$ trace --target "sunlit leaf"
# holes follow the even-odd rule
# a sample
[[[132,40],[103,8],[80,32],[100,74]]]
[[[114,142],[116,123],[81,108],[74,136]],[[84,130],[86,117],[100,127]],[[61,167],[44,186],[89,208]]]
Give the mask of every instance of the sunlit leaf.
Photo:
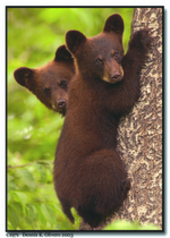
[[[35,188],[35,182],[32,174],[26,169],[18,169],[18,173],[21,177],[21,178],[24,182],[25,184],[31,192],[34,192]]]
[[[136,221],[136,222],[127,221],[123,220],[117,220],[115,221],[114,221],[110,224],[105,227],[104,230],[158,230],[160,229],[156,226],[152,224],[140,225],[139,222]]]
[[[12,226],[13,226],[14,230],[17,228],[20,223],[21,219],[22,209],[21,204],[17,202],[12,202],[14,203],[10,203],[8,206],[8,211],[7,215],[9,220],[10,221]]]

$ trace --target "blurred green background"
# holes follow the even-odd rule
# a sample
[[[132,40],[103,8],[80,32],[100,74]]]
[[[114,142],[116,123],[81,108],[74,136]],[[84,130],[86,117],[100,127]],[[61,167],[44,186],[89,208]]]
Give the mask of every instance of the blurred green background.
[[[130,34],[130,30],[133,12],[133,8],[7,8],[7,86],[8,94],[7,98],[8,122],[7,126],[8,146],[8,188],[7,186],[8,197],[7,230],[71,230],[78,229],[80,219],[74,212],[76,219],[75,225],[71,224],[62,212],[60,205],[55,193],[53,185],[52,176],[54,155],[56,146],[62,128],[63,120],[60,115],[49,110],[42,104],[38,101],[36,97],[18,84],[16,82],[13,77],[13,73],[16,68],[23,66],[34,68],[41,66],[54,58],[54,54],[56,50],[60,45],[65,43],[65,34],[68,30],[75,29],[81,31],[88,37],[98,34],[102,31],[105,21],[112,13],[119,13],[123,17],[125,24],[125,29],[123,41],[126,52]]]

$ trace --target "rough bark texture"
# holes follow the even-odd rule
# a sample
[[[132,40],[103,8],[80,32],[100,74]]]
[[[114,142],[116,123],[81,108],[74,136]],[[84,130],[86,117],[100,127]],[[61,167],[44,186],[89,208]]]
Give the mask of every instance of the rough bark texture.
[[[132,179],[132,187],[129,193],[129,195],[122,208],[114,218],[115,219],[139,220],[141,224],[148,223],[153,223],[162,228],[162,8],[135,8],[132,24],[132,33],[145,27],[149,28],[149,31],[153,38],[153,44],[144,68],[142,71],[140,82],[141,86],[141,95],[138,101],[132,111],[127,117],[122,119],[119,129],[118,144],[118,150],[122,158],[125,162],[129,175]]]

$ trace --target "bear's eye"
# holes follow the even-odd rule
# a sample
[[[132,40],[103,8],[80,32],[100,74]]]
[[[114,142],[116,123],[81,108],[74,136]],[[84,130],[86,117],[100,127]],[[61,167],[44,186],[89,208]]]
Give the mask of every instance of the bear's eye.
[[[117,59],[121,58],[120,57],[120,56],[119,52],[115,52],[114,54],[114,58]]]
[[[50,88],[44,88],[44,90],[43,91],[46,96],[50,97],[51,96],[51,92]]]
[[[95,61],[97,65],[102,65],[104,61],[102,58],[97,58]]]
[[[67,87],[67,82],[68,81],[62,80],[59,85],[64,88]]]

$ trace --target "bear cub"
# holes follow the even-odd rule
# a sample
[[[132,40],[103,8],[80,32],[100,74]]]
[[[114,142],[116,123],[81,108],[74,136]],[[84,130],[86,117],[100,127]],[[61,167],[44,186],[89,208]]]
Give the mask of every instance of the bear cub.
[[[37,96],[37,97],[46,107],[60,113],[64,116],[66,112],[66,106],[68,102],[68,95],[67,91],[69,83],[70,83],[74,76],[75,72],[73,59],[70,53],[67,49],[65,45],[61,45],[56,51],[54,60],[47,63],[47,64],[36,69],[32,69],[27,67],[20,67],[14,71],[14,77],[17,82],[22,86],[26,87],[30,91]]]
[[[75,222],[70,210],[73,206],[85,222],[89,224],[92,228],[96,227],[110,215],[115,213],[123,203],[127,196],[130,186],[130,180],[127,176],[127,172],[118,152],[116,151],[117,139],[117,130],[121,116],[127,114],[134,105],[138,98],[140,90],[139,83],[140,73],[145,61],[147,53],[150,47],[151,41],[148,31],[144,29],[134,33],[130,41],[128,50],[125,56],[122,44],[122,36],[124,28],[123,20],[120,15],[114,14],[107,19],[102,33],[96,36],[87,39],[81,32],[75,30],[66,32],[66,42],[68,49],[72,54],[76,63],[76,78],[70,86],[68,93],[69,97],[69,104],[62,132],[56,150],[53,173],[55,189],[64,211],[71,222]]]

